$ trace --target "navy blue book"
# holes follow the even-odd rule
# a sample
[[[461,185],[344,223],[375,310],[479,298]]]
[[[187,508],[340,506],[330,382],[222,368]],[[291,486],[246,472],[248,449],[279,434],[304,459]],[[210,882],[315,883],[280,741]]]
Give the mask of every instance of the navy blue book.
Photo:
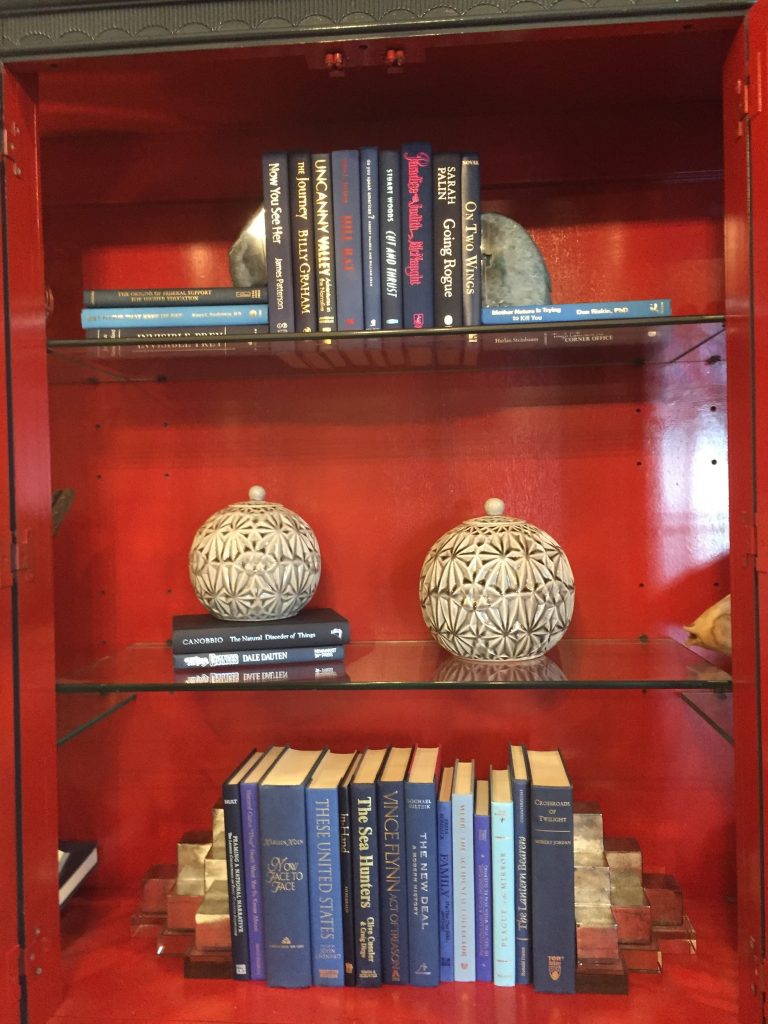
[[[361,148],[359,153],[360,167],[362,248],[364,325],[367,330],[380,329],[382,325],[380,234],[379,225],[379,153],[377,147],[370,146]]]
[[[322,332],[334,332],[337,326],[336,311],[336,290],[335,245],[331,159],[330,153],[317,153],[312,155],[312,176],[316,274],[318,317],[318,329]]]
[[[468,325],[479,325],[481,318],[481,220],[480,197],[480,170],[479,157],[475,152],[462,155],[461,166],[461,204],[462,212],[461,231],[463,324]]]
[[[339,820],[342,900],[342,930],[344,961],[344,985],[355,986],[355,953],[354,904],[354,879],[351,834],[351,810],[350,783],[356,773],[359,763],[362,758],[362,753],[357,753],[339,786]]]
[[[299,332],[312,332],[317,330],[317,291],[315,263],[314,218],[312,203],[312,177],[311,158],[309,153],[302,152],[289,154],[289,166],[291,189],[291,241],[294,299],[295,329]]]
[[[338,329],[344,331],[359,331],[364,329],[362,247],[362,226],[360,184],[360,163],[358,150],[335,150],[331,154],[336,273],[336,316]]]
[[[272,746],[262,757],[245,772],[239,783],[240,803],[243,833],[242,846],[243,870],[242,889],[245,911],[249,964],[247,977],[251,980],[261,980],[265,978],[263,911],[263,900],[261,882],[259,800],[258,784],[285,750],[284,746]]]
[[[440,767],[440,747],[417,747],[412,759],[405,786],[405,824],[406,828],[410,961],[410,981],[413,986],[437,986],[440,982],[440,957],[437,792]]]
[[[127,289],[92,289],[83,291],[83,306],[90,307],[157,306],[191,304],[201,305],[259,303],[267,302],[268,296],[267,289],[261,285],[247,288],[227,287],[199,288],[190,287]]]
[[[440,965],[440,981],[454,981],[453,962],[453,911],[452,888],[452,827],[451,798],[454,766],[448,766],[443,769],[439,787],[437,808],[438,818],[438,902]]]
[[[317,766],[306,790],[306,805],[309,871],[309,892],[313,979],[314,985],[336,987],[344,985],[344,965],[339,801],[339,787],[356,754],[327,752]]]
[[[350,783],[351,831],[353,866],[353,913],[355,941],[355,982],[360,987],[380,986],[382,982],[380,887],[377,808],[376,803],[376,781],[387,753],[387,749],[368,749],[364,753]]]
[[[439,327],[461,326],[463,322],[462,279],[461,156],[457,153],[439,153],[433,157],[433,235],[435,324]]]
[[[430,328],[434,326],[432,195],[432,168],[431,147],[429,143],[416,142],[403,145],[401,152],[402,261],[403,265],[403,327],[408,328]]]
[[[529,770],[526,749],[523,745],[509,745],[509,764],[513,788],[515,848],[515,933],[516,955],[516,984],[531,984],[531,967],[530,865],[530,787]]]
[[[315,765],[325,751],[319,750],[307,751],[288,749],[260,783],[259,798],[262,891],[264,907],[264,940],[266,979],[269,986],[294,988],[311,986],[312,974],[305,788]]]
[[[397,150],[381,149],[379,159],[380,229],[382,301],[382,320],[384,329],[397,329],[403,326],[402,232],[401,191],[401,153]]]
[[[542,751],[528,750],[530,768],[532,940],[532,982],[536,991],[552,993],[571,993],[575,992],[576,941],[575,937],[573,811],[572,785],[558,750]]]
[[[246,916],[243,882],[243,834],[239,785],[240,779],[263,757],[263,752],[254,750],[237,767],[222,784],[229,907],[232,944],[233,975],[236,979],[247,980],[249,976],[249,963]]]
[[[489,781],[485,780],[477,780],[475,790],[474,823],[475,908],[476,981],[493,981],[492,912],[492,883],[491,866]]]
[[[407,891],[406,880],[405,781],[412,747],[392,747],[388,754],[377,783],[377,807],[378,815],[382,924],[382,969],[383,981],[388,984],[407,984],[409,979]]]
[[[290,222],[290,194],[291,190],[287,152],[265,153],[262,157],[263,191],[265,214],[265,242],[270,332],[275,333],[292,333],[295,329],[294,298]]]

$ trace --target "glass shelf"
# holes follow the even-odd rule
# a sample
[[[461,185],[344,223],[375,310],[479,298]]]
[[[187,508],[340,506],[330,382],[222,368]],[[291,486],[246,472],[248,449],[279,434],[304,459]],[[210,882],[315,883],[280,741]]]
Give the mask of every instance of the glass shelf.
[[[57,746],[61,746],[77,737],[85,731],[136,700],[135,694],[121,697],[118,693],[100,692],[82,692],[69,694],[67,700],[57,702]]]
[[[302,372],[317,374],[415,370],[457,370],[567,366],[667,364],[686,360],[721,361],[724,357],[724,325],[722,316],[704,316],[510,326],[478,326],[470,332],[446,327],[425,331],[344,332],[329,334],[262,335],[255,337],[222,336],[220,341],[194,341],[180,337],[170,341],[57,339],[48,341],[48,350],[54,357],[49,368],[51,383],[150,381],[173,379],[209,379]]]
[[[670,639],[638,640],[564,640],[545,656],[530,662],[506,663],[467,662],[449,655],[433,641],[393,641],[349,643],[343,663],[296,666],[258,666],[253,669],[207,670],[174,673],[170,648],[167,644],[137,644],[100,659],[84,669],[57,679],[58,693],[94,693],[213,690],[324,690],[475,689],[670,689],[722,693],[730,689],[730,679],[690,649]]]

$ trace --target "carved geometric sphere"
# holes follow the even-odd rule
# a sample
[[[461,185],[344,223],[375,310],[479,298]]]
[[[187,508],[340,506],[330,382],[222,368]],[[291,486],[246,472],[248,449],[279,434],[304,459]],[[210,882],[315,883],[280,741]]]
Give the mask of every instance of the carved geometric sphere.
[[[252,500],[230,505],[213,514],[197,530],[189,552],[190,579],[198,599],[216,618],[243,621],[270,620],[294,615],[306,605],[315,593],[320,579],[321,561],[317,539],[311,528],[300,516],[278,503],[265,501],[263,488],[253,487],[249,493]]]
[[[452,654],[465,659],[483,661],[527,660],[540,657],[560,640],[567,629],[573,613],[575,588],[571,567],[561,547],[551,536],[524,520],[503,516],[503,502],[492,498],[485,504],[488,515],[465,521],[442,535],[427,553],[420,575],[419,596],[425,623],[436,640]]]

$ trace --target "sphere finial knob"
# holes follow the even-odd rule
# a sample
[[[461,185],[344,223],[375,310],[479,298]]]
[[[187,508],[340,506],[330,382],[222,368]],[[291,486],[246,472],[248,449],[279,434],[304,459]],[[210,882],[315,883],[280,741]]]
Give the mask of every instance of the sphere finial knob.
[[[484,509],[487,516],[500,516],[504,515],[505,507],[503,500],[496,498],[490,498],[485,502]]]
[[[263,486],[255,485],[249,489],[249,500],[259,502],[265,500],[266,492]]]

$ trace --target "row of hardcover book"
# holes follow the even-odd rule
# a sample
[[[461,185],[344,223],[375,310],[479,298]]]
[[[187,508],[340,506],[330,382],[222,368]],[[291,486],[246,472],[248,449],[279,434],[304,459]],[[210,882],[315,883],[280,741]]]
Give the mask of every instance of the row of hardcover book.
[[[252,752],[223,783],[233,975],[282,987],[402,984],[433,986],[443,982],[488,981],[500,986],[528,984],[543,992],[574,992],[576,967],[572,788],[559,751],[531,751],[511,745],[508,765],[478,780],[473,760],[441,767],[439,747],[394,747],[347,753],[278,747]]]

